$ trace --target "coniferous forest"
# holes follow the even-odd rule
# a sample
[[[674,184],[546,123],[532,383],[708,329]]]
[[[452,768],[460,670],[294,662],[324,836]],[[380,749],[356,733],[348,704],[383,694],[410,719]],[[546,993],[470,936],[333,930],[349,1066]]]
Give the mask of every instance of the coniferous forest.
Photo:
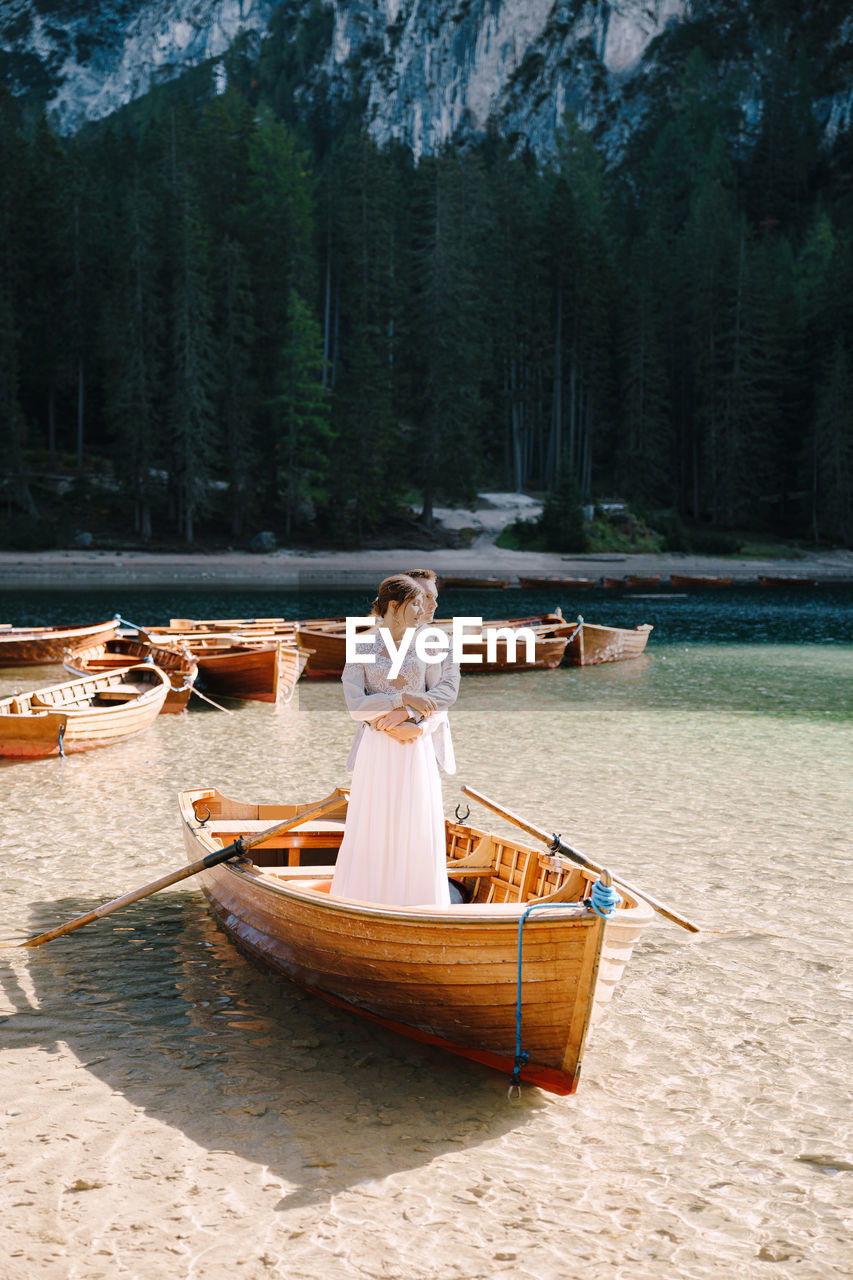
[[[767,60],[761,129],[745,146],[734,97],[696,50],[686,57],[670,108],[638,129],[618,167],[606,169],[590,137],[567,119],[556,159],[545,163],[498,136],[415,161],[403,147],[378,148],[341,106],[299,114],[291,88],[301,50],[274,28],[257,62],[238,45],[230,54],[228,90],[216,97],[204,68],[66,139],[9,95],[0,95],[0,410],[5,442],[0,536],[6,545],[37,546],[72,536],[55,513],[62,483],[88,512],[142,546],[211,541],[243,546],[258,529],[272,529],[280,541],[359,546],[408,502],[428,528],[434,504],[470,500],[479,487],[531,491],[570,505],[618,494],[662,527],[718,532],[750,528],[823,545],[853,544],[853,137],[824,146],[814,117],[807,65],[787,48]]]

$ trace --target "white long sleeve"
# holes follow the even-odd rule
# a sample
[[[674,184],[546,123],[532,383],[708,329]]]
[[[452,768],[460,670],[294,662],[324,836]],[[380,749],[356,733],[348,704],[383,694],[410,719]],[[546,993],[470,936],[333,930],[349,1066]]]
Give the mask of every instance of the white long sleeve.
[[[365,665],[361,663],[351,663],[345,665],[342,677],[342,686],[348,711],[354,720],[369,722],[403,705],[403,693],[399,692],[392,695],[384,693],[366,693],[364,677]]]

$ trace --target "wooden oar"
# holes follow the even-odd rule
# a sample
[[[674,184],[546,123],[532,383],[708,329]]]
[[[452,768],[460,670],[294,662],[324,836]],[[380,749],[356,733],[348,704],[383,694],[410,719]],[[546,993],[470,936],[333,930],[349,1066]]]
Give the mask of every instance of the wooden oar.
[[[560,838],[537,827],[471,788],[463,784],[462,789],[463,793],[549,846],[554,852],[559,851],[580,865],[597,873],[602,872],[602,867],[593,862],[577,850],[568,845]],[[643,899],[659,914],[689,931],[696,933],[700,932],[700,927],[676,913],[641,889],[634,886],[614,872],[613,880],[631,893]]]
[[[19,946],[33,948],[69,933],[187,878],[243,854],[253,847],[340,805],[344,797],[339,789],[323,801],[283,822],[256,834],[238,839],[227,846],[138,889],[131,891],[104,904],[56,928],[22,942]]]

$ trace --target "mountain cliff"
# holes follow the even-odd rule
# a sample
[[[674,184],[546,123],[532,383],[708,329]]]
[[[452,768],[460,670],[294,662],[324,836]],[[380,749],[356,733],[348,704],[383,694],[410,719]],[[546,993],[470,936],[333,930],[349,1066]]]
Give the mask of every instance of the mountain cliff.
[[[238,37],[249,33],[255,55],[271,20],[282,38],[298,44],[307,28],[320,32],[289,91],[306,107],[322,102],[355,104],[376,141],[402,140],[418,155],[433,152],[447,139],[482,135],[489,127],[547,154],[567,110],[571,110],[613,160],[651,110],[665,102],[670,77],[687,47],[699,45],[736,96],[744,119],[757,123],[763,111],[762,66],[776,42],[810,59],[813,109],[826,139],[849,129],[853,102],[853,21],[847,4],[834,0],[809,5],[780,0],[771,13],[744,0],[286,0],[99,0],[5,0],[0,17],[0,74],[13,91],[43,100],[57,129],[71,133],[85,121],[99,119],[188,68],[210,63],[213,92],[227,80],[223,59]]]

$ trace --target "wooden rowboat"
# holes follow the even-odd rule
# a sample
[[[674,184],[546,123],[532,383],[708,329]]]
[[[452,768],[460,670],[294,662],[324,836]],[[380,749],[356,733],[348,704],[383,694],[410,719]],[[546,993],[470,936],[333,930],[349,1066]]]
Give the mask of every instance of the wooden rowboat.
[[[607,923],[583,904],[595,875],[561,856],[552,856],[468,825],[446,821],[448,876],[467,888],[466,901],[443,908],[428,906],[397,908],[332,897],[328,891],[343,831],[346,797],[342,791],[340,814],[310,822],[252,849],[250,859],[222,863],[203,872],[200,880],[214,915],[233,942],[264,967],[289,978],[332,1003],[403,1034],[505,1072],[513,1072],[519,1048],[529,1055],[519,1077],[559,1095],[576,1091],[590,1029],[597,1023],[638,939],[654,917],[650,905],[618,886],[624,901]],[[191,863],[223,848],[239,836],[255,833],[311,807],[306,804],[256,805],[230,800],[212,788],[181,792],[179,800],[187,857]],[[517,1009],[521,1008],[520,1047],[517,1041]],[[524,914],[542,901],[548,905]]]
[[[759,575],[758,580],[759,585],[763,587],[788,588],[811,587],[816,585],[815,579],[802,577],[782,577]]]
[[[464,663],[461,667],[462,674],[487,674],[534,669],[550,669],[561,665],[569,632],[561,613],[521,618],[484,621],[480,637],[472,630],[466,636],[465,653],[480,656],[480,662]],[[330,621],[299,624],[297,632],[298,643],[311,651],[305,672],[307,678],[340,678],[346,659],[345,619]],[[488,661],[488,633],[497,629],[516,631],[523,627],[531,628],[535,636],[535,653],[529,662],[524,641],[517,642],[513,658],[507,637],[495,637],[494,660]],[[435,619],[431,625],[450,631],[453,619]]]
[[[77,627],[51,626],[30,628],[26,627],[3,626],[0,630],[0,667],[12,667],[32,665],[60,664],[68,650],[74,651],[107,640],[115,635],[116,620],[103,623]]]
[[[732,577],[697,576],[670,574],[669,581],[671,587],[678,590],[691,589],[711,589],[732,586]]]
[[[628,660],[639,657],[645,649],[649,635],[653,627],[647,623],[635,628],[627,629],[591,624],[585,621],[566,647],[566,661],[571,665],[591,665],[604,662]]]
[[[154,665],[145,663],[98,675],[88,676],[51,687],[20,694],[0,700],[0,756],[22,759],[61,755],[112,745],[138,733],[150,725],[160,712],[169,690],[169,678]]]
[[[150,643],[174,645],[189,651],[197,664],[199,685],[211,694],[243,700],[277,703],[290,698],[305,667],[309,654],[288,637],[263,636],[255,638],[234,633],[204,632],[179,632],[164,628],[151,628],[140,632],[140,637]]]
[[[185,709],[198,673],[197,663],[188,650],[155,645],[123,637],[116,637],[98,645],[66,654],[63,664],[68,672],[74,675],[97,674],[126,666],[131,663],[152,662],[168,675],[170,687],[162,709],[162,714],[177,714]]]
[[[545,577],[539,578],[519,577],[519,586],[524,590],[543,590],[547,589],[560,590],[590,589],[596,587],[596,580],[588,578],[549,578]]]

